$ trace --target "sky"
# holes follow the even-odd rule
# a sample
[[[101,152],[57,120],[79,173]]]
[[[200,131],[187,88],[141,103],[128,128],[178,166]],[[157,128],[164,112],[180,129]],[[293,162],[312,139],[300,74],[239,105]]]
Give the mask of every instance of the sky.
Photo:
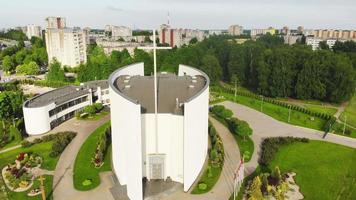
[[[67,26],[73,26],[97,28],[103,28],[108,24],[128,26],[135,29],[147,29],[158,28],[160,24],[167,23],[169,13],[171,26],[181,28],[216,29],[227,29],[229,25],[234,24],[242,25],[245,29],[256,28],[266,28],[270,26],[277,28],[281,28],[286,25],[291,28],[295,28],[300,25],[306,28],[324,28],[347,29],[356,29],[356,0],[55,0],[0,0],[0,28],[7,28],[32,24],[45,26],[45,18],[49,16],[64,16],[67,20]]]

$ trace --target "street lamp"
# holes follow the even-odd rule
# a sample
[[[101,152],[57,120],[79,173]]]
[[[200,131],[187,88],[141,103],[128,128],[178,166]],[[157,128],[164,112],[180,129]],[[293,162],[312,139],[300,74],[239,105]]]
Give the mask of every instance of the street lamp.
[[[262,99],[261,104],[261,108],[260,109],[262,113],[263,111],[263,104],[264,96],[262,95],[260,95],[261,99]]]
[[[344,125],[343,130],[343,136],[345,134],[346,126],[347,116],[345,115]]]
[[[288,123],[290,122],[291,112],[291,105],[289,105],[289,110]]]

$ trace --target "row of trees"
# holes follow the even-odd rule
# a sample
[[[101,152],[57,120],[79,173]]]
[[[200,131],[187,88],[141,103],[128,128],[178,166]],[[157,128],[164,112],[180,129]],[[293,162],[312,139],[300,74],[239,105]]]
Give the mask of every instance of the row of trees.
[[[235,44],[229,36],[213,36],[201,42],[179,48],[158,51],[157,55],[158,71],[177,72],[179,63],[196,67],[206,73],[214,84],[221,80],[226,81],[233,81],[233,76],[242,85],[264,96],[277,97],[290,97],[302,99],[316,99],[324,101],[339,102],[347,100],[353,95],[356,84],[356,60],[354,42],[338,43],[333,51],[328,50],[312,51],[309,46],[298,44],[290,46],[284,44],[283,39],[277,36],[265,35],[254,41],[248,41],[243,44]],[[145,62],[145,75],[152,74],[153,62],[152,54],[136,49],[133,57],[125,50],[121,52],[113,51],[111,55],[105,55],[103,49],[93,44],[88,51],[88,62],[79,66],[78,70],[78,81],[83,82],[94,80],[107,79],[110,74],[119,67],[136,62]]]

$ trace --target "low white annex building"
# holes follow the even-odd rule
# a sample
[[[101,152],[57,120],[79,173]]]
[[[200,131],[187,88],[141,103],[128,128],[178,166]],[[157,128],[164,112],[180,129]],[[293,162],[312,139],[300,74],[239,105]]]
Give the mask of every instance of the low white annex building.
[[[143,200],[143,179],[152,180],[169,179],[184,185],[184,191],[188,191],[198,176],[204,164],[207,155],[208,145],[208,137],[209,79],[207,75],[199,70],[180,64],[178,75],[162,72],[157,74],[157,107],[155,106],[154,89],[154,76],[144,76],[144,63],[138,63],[118,69],[109,77],[109,92],[110,98],[113,154],[112,159],[113,169],[121,185],[126,185],[127,195],[130,200]],[[154,113],[157,108],[157,115]]]
[[[56,89],[34,97],[34,98],[27,100],[23,105],[23,110],[26,132],[30,135],[37,135],[45,133],[67,120],[75,116],[75,113],[81,110],[86,106],[96,103],[101,103],[106,106],[110,103],[109,96],[108,84],[106,80],[101,81],[93,81],[85,83],[80,86],[67,86]]]

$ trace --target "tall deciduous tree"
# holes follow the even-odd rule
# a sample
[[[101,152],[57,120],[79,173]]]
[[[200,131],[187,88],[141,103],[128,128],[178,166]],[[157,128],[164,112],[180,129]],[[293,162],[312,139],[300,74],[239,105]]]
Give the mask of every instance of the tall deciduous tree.
[[[58,61],[54,59],[50,65],[48,73],[46,76],[46,80],[49,81],[66,81],[66,77],[65,76],[64,71],[61,67],[61,65]]]

